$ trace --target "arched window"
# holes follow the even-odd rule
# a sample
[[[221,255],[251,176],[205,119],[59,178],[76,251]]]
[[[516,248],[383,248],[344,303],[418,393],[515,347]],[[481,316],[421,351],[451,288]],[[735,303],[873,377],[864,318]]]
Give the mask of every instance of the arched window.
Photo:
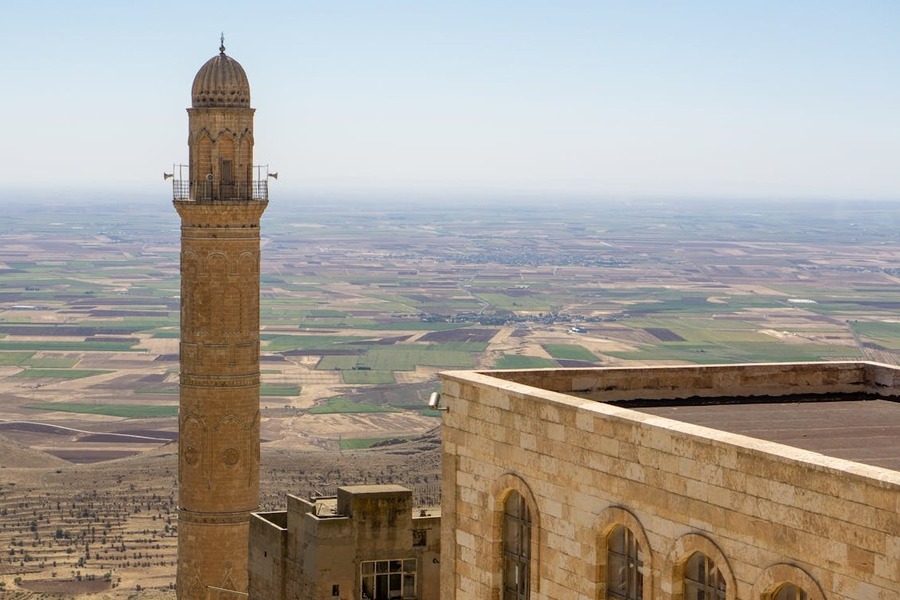
[[[768,567],[760,573],[748,598],[763,600],[827,600],[816,580],[808,573],[798,566],[784,563],[777,563]]]
[[[523,496],[515,491],[511,491],[504,504],[503,535],[503,600],[527,600],[529,596],[531,541],[531,514]]]
[[[695,552],[688,560],[685,566],[684,579],[684,600],[726,600],[726,581],[719,569],[709,557],[701,552]]]
[[[608,599],[623,600],[641,600],[643,587],[643,553],[631,530],[623,526],[619,525],[612,530],[607,539],[607,583],[606,587]]]
[[[779,587],[775,593],[771,596],[772,600],[808,600],[808,595],[803,589],[791,583],[785,583]]]

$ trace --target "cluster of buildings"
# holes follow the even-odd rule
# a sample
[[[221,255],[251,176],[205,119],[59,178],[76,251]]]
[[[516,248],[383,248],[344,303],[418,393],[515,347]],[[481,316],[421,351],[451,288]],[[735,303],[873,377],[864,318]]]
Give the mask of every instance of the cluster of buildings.
[[[414,508],[410,491],[398,486],[347,486],[334,498],[287,497],[286,511],[257,513],[259,490],[259,220],[268,202],[266,182],[252,179],[253,113],[246,74],[223,48],[195,76],[189,113],[190,177],[174,181],[174,203],[182,219],[181,381],[179,427],[179,545],[177,591],[179,598],[411,600],[525,599],[711,600],[897,600],[900,589],[900,369],[862,362],[443,373],[442,377],[442,504],[439,512]]]

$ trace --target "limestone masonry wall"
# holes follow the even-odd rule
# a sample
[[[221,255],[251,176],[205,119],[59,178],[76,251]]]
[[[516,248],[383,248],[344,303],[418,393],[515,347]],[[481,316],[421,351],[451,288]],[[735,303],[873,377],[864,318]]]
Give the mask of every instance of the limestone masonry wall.
[[[285,571],[284,566],[285,552],[287,540],[287,521],[285,512],[252,514],[250,522],[249,571],[253,576],[249,579],[248,595],[252,598],[284,598]]]
[[[443,451],[441,599],[501,598],[501,530],[503,502],[512,489],[521,493],[533,514],[531,597],[552,600],[605,598],[606,536],[614,524],[624,524],[632,530],[644,553],[644,598],[681,600],[684,563],[696,549],[713,558],[727,581],[727,600],[765,599],[787,580],[803,587],[811,600],[895,600],[900,597],[900,473],[611,406],[592,399],[709,395],[852,391],[895,395],[896,370],[878,364],[836,363],[828,365],[781,365],[645,369],[557,370],[482,374],[474,372],[442,373],[443,404],[450,409],[443,414],[442,439]],[[578,390],[591,399],[560,394]]]
[[[415,597],[419,600],[438,600],[438,585],[440,546],[440,517],[413,513],[411,490],[395,485],[341,486],[336,499],[312,501],[289,495],[287,510],[283,512],[254,514],[251,523],[249,589],[249,600],[274,600],[290,598],[356,600],[361,597],[362,578],[361,567],[366,561],[415,562]]]

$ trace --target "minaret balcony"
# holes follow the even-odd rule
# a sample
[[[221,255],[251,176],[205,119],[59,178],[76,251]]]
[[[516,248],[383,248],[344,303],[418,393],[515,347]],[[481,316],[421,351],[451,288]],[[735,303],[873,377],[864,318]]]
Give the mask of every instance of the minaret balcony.
[[[173,179],[173,199],[177,201],[235,201],[268,200],[268,179],[249,182],[238,182],[228,183],[208,181],[194,182],[187,180]]]

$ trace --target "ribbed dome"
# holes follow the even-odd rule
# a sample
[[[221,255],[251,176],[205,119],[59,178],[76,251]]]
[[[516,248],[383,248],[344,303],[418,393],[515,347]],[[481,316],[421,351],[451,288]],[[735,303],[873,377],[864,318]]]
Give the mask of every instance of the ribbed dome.
[[[237,61],[226,55],[222,46],[218,55],[213,57],[202,66],[194,78],[192,89],[192,104],[193,108],[218,107],[235,107],[250,108],[250,88],[248,79],[244,70]]]

